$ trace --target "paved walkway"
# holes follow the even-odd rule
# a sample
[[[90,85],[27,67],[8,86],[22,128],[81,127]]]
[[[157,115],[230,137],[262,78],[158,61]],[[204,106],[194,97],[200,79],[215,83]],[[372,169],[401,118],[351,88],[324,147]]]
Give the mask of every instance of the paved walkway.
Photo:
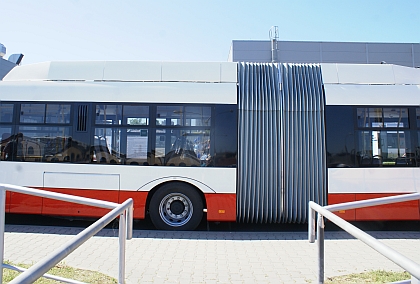
[[[298,283],[317,283],[317,245],[307,242],[307,232],[170,232],[143,230],[135,230],[132,240],[127,241],[126,260],[126,283]],[[325,244],[325,276],[328,277],[377,269],[401,271],[403,270],[369,247],[344,232],[327,232]],[[65,243],[82,230],[78,228],[6,225],[4,258],[11,261],[31,264],[41,259]],[[105,229],[80,247],[63,261],[68,265],[79,268],[99,271],[118,279],[118,230]],[[370,232],[374,237],[418,263],[420,263],[420,231],[415,232]]]

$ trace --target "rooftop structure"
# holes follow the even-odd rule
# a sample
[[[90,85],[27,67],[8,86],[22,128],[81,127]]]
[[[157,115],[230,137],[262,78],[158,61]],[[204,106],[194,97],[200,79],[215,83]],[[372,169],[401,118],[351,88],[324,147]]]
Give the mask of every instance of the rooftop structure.
[[[6,47],[2,44],[0,42],[0,80],[2,80],[6,74],[8,74],[15,66],[19,65],[23,57],[23,54],[14,54],[10,55],[8,60],[3,59],[6,53]]]
[[[416,67],[420,66],[420,43],[380,43],[358,42],[321,42],[299,41],[278,41],[275,39],[270,40],[233,40],[229,54],[228,61],[235,62],[271,62],[294,63],[339,63],[362,64],[378,64],[383,63],[392,64],[410,67]]]

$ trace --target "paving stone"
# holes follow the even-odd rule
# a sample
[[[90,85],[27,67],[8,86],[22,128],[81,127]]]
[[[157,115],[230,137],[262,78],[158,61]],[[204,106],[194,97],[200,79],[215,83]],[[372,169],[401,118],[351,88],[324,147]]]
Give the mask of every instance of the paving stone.
[[[317,245],[308,243],[306,232],[180,232],[146,231],[138,230],[133,232],[133,239],[126,242],[126,283],[300,283],[317,283],[318,268]],[[14,262],[35,263],[62,246],[80,232],[81,228],[5,225],[4,259]],[[381,269],[399,271],[404,270],[386,258],[345,232],[327,232],[325,234],[325,277],[361,272],[373,269]],[[77,249],[62,261],[68,265],[79,268],[99,271],[118,279],[118,253],[119,249],[118,230],[110,229],[103,229],[99,233]],[[376,232],[369,233],[397,251],[414,261],[420,264],[420,232]]]

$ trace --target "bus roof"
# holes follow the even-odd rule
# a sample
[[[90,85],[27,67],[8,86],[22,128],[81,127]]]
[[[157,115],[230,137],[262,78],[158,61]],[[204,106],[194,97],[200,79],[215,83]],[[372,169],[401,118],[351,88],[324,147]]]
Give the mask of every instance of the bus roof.
[[[4,81],[104,81],[147,82],[185,82],[228,83],[237,82],[237,64],[232,62],[158,62],[136,61],[52,61],[26,65],[16,67],[10,73],[5,76]]]
[[[352,64],[330,63],[322,63],[321,67],[324,84],[355,84],[378,85],[420,85],[420,68],[407,67],[398,65],[388,64]]]

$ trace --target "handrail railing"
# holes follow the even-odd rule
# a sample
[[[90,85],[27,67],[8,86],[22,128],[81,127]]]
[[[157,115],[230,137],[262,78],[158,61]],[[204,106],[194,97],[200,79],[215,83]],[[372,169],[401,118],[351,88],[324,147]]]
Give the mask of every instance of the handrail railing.
[[[374,238],[333,213],[331,211],[345,210],[372,206],[386,204],[401,202],[420,199],[420,193],[413,193],[415,194],[410,194],[365,200],[332,205],[323,207],[311,201],[309,202],[308,239],[312,244],[315,240],[315,211],[318,212],[317,232],[318,248],[318,259],[319,263],[318,270],[318,283],[324,283],[324,221],[323,217],[325,217],[347,232],[368,245],[398,265],[404,269],[412,275],[412,283],[420,283],[420,265],[382,243]]]
[[[31,283],[43,275],[49,270],[86,241],[97,233],[114,219],[120,216],[119,233],[119,276],[118,283],[124,283],[125,275],[125,239],[132,239],[132,233],[133,217],[132,213],[133,209],[133,200],[130,198],[121,204],[93,199],[52,192],[36,189],[6,184],[0,184],[0,251],[1,263],[3,263],[4,249],[5,210],[5,191],[10,191],[70,202],[98,207],[112,209],[112,210],[80,233],[71,240],[37,263],[9,283]],[[2,269],[0,269],[0,282],[3,277]]]

